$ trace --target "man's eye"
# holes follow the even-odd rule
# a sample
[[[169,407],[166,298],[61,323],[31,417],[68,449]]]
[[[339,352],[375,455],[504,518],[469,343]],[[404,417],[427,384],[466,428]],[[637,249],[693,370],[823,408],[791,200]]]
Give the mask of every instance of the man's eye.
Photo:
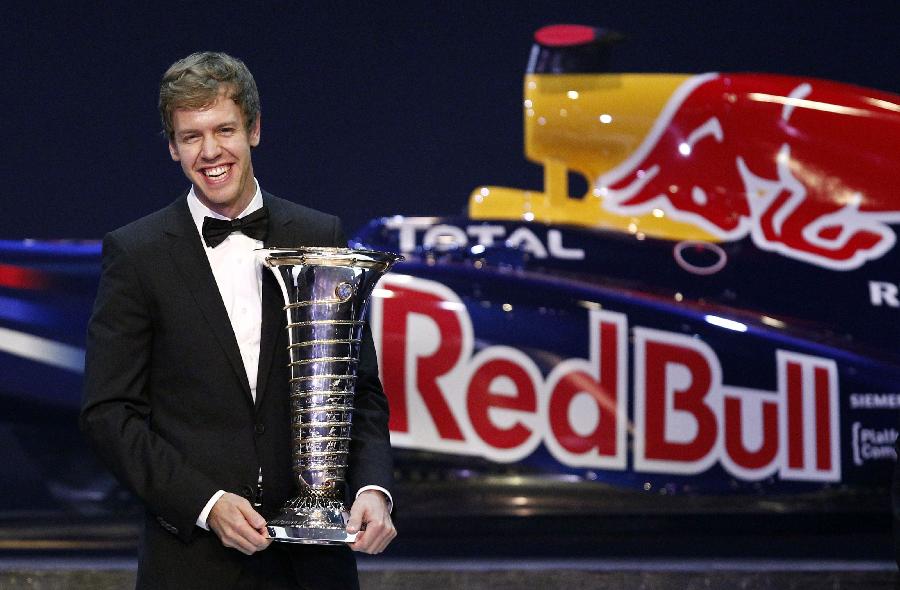
[[[219,130],[223,134],[229,135],[234,133],[235,129],[231,127],[226,127]]]
[[[181,141],[184,143],[190,143],[196,140],[198,136],[194,135],[184,135],[186,136],[182,136]]]

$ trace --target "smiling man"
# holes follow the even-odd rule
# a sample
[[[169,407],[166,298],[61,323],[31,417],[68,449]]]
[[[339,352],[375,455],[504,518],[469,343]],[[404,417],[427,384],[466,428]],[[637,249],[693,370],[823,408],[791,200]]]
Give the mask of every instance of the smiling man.
[[[391,459],[387,423],[387,401],[380,382],[371,335],[366,327],[362,341],[347,479],[352,504],[348,532],[361,530],[352,546],[271,544],[264,524],[298,488],[291,469],[287,342],[279,287],[255,260],[254,249],[275,246],[346,246],[338,218],[264,193],[254,175],[251,152],[260,142],[260,105],[254,78],[241,61],[221,53],[195,53],[169,67],[160,86],[159,106],[171,157],[180,164],[191,187],[167,207],[105,236],[103,250],[103,272],[89,328],[81,427],[111,471],[147,505],[140,549],[138,589],[358,588],[354,550],[379,554],[396,535],[390,516]]]

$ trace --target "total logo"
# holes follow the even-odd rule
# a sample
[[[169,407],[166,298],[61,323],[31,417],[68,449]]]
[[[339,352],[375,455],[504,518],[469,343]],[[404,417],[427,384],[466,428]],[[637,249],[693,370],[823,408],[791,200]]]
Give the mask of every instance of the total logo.
[[[560,230],[552,229],[547,230],[546,243],[527,227],[521,225],[507,234],[507,229],[504,225],[481,224],[472,224],[464,228],[449,224],[435,224],[433,218],[395,217],[385,222],[386,228],[398,231],[398,243],[400,251],[405,253],[414,251],[419,242],[421,232],[421,245],[426,248],[441,251],[466,247],[472,242],[482,249],[495,246],[499,242],[509,248],[524,251],[539,259],[554,258],[568,260],[582,260],[586,257],[583,249],[566,247],[563,243],[563,235]]]
[[[543,444],[560,463],[570,467],[626,471],[673,474],[699,474],[718,464],[738,479],[754,481],[777,475],[784,480],[835,482],[841,479],[837,366],[832,359],[776,350],[773,368],[778,388],[768,391],[726,384],[716,352],[706,343],[682,334],[629,325],[626,314],[594,309],[587,314],[589,333],[585,358],[559,358],[546,376],[523,350],[501,344],[475,350],[475,333],[466,307],[454,291],[438,282],[393,273],[383,278],[372,299],[371,322],[391,408],[390,429],[394,446],[463,455],[475,455],[500,463],[521,461]],[[629,400],[628,354],[633,355],[632,396]],[[631,457],[627,451],[627,435],[633,441]],[[634,339],[631,349],[627,346],[629,330]]]

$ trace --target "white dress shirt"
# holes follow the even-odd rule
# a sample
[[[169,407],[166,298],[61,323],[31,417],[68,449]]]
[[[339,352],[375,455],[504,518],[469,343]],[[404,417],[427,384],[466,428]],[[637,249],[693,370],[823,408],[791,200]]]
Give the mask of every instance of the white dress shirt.
[[[204,249],[232,326],[249,383],[252,397],[255,403],[260,346],[262,307],[261,300],[262,266],[256,259],[254,251],[263,247],[263,242],[252,238],[240,232],[233,232],[214,248],[206,247],[204,241]],[[224,220],[228,218],[210,210],[198,200],[192,187],[188,197],[188,204],[191,214],[202,240],[202,228],[204,217],[211,217]],[[237,217],[243,217],[260,209],[264,205],[258,183],[257,190],[249,205]]]
[[[214,248],[209,247],[203,242],[202,231],[204,216],[225,220],[230,219],[209,209],[199,201],[192,186],[186,200],[223,301],[236,338],[254,402],[256,398],[261,331],[262,305],[262,266],[257,260],[254,250],[263,247],[263,242],[252,238],[240,232],[233,232]],[[216,502],[226,492],[219,490],[210,499],[197,519],[197,525],[209,531],[207,520],[209,513]],[[262,193],[258,183],[254,177],[256,192],[250,203],[237,217],[244,217],[263,207]],[[392,508],[392,496],[382,486],[363,486],[356,495],[373,488],[384,493],[388,500],[389,507]],[[262,472],[258,479],[262,483]]]

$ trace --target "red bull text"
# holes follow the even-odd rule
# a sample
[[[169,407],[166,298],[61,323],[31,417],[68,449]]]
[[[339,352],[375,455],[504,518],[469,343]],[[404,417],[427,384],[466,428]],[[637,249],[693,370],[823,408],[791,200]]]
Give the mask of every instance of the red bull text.
[[[391,407],[390,429],[394,446],[461,455],[475,455],[500,463],[520,462],[542,444],[563,466],[624,471],[630,464],[636,473],[699,474],[718,464],[734,477],[751,482],[774,476],[784,480],[830,482],[841,481],[837,366],[833,360],[779,349],[771,361],[777,387],[771,392],[729,384],[714,350],[703,341],[681,334],[629,324],[626,314],[597,309],[588,312],[589,336],[586,358],[558,358],[546,376],[523,350],[503,345],[486,346],[476,352],[471,316],[457,294],[441,283],[410,276],[385,276],[373,299],[371,320]],[[633,453],[628,457],[626,436],[633,440]],[[629,354],[633,356],[633,375],[628,376]],[[629,351],[629,330],[634,341]]]

